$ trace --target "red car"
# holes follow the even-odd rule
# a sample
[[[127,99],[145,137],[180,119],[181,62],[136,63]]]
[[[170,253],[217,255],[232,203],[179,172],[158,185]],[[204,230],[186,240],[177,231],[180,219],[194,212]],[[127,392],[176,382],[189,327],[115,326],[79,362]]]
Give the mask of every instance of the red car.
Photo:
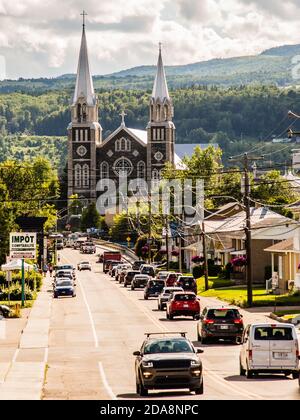
[[[180,278],[178,277],[183,275],[180,273],[169,273],[166,279],[166,287],[173,287],[176,285],[177,279]]]
[[[198,320],[200,317],[200,304],[199,300],[195,294],[191,292],[181,292],[177,293],[174,293],[173,296],[167,304],[167,312],[166,317],[171,320],[176,316],[190,316],[194,318],[192,319]]]

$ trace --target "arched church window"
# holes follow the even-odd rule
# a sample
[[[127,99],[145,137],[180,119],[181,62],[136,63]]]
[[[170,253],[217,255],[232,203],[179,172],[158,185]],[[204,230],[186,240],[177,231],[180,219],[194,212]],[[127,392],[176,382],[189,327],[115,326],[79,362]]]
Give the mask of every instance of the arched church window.
[[[159,171],[156,169],[154,169],[152,173],[152,178],[155,182],[156,181],[160,179],[159,176]]]
[[[128,138],[126,141],[126,151],[131,151],[131,142]]]
[[[168,118],[168,107],[166,104],[164,107],[164,118],[166,122]]]
[[[127,142],[125,138],[122,138],[120,144],[121,142],[121,151],[126,151],[127,147]]]
[[[76,164],[74,170],[74,183],[76,188],[81,188],[82,173],[82,169],[80,164]]]
[[[160,120],[161,112],[161,106],[159,105],[157,105],[157,116],[156,117],[158,122]]]
[[[145,177],[145,163],[142,161],[140,161],[137,166],[137,177],[140,178],[144,179]]]
[[[103,179],[108,179],[109,177],[109,166],[107,162],[102,162],[100,166],[100,178]]]
[[[115,151],[117,151],[117,152],[121,150],[120,139],[117,139],[115,143]]]
[[[88,188],[89,186],[90,179],[89,178],[89,166],[88,164],[84,164],[82,170],[83,168],[82,179],[82,184],[83,188]]]

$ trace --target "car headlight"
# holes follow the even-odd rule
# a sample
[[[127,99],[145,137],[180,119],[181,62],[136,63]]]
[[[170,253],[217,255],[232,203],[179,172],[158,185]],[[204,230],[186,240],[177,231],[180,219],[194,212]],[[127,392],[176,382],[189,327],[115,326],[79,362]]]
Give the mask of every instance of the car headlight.
[[[195,367],[200,366],[200,362],[199,362],[195,360],[191,360],[191,367]]]
[[[148,368],[152,368],[153,366],[153,362],[142,362],[143,367]]]

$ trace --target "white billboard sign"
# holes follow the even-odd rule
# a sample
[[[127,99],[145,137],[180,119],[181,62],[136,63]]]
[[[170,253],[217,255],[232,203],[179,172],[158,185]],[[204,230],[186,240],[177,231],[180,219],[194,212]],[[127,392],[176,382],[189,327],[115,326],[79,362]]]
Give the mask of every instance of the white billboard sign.
[[[14,232],[10,234],[10,258],[14,259],[18,259],[22,258],[27,259],[36,259],[36,242],[37,242],[36,238],[37,234],[32,232],[28,233],[24,232]]]

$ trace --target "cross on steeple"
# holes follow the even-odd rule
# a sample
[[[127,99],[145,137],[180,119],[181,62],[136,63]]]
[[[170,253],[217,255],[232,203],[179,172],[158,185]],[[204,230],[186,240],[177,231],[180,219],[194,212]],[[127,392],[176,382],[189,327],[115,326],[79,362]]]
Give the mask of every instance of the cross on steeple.
[[[83,26],[85,26],[85,16],[89,15],[83,10],[83,13],[82,11],[81,16],[83,16]]]
[[[127,115],[124,111],[124,109],[119,115],[121,116],[122,120],[121,121],[121,125],[124,126],[125,126],[125,116],[127,116]]]

